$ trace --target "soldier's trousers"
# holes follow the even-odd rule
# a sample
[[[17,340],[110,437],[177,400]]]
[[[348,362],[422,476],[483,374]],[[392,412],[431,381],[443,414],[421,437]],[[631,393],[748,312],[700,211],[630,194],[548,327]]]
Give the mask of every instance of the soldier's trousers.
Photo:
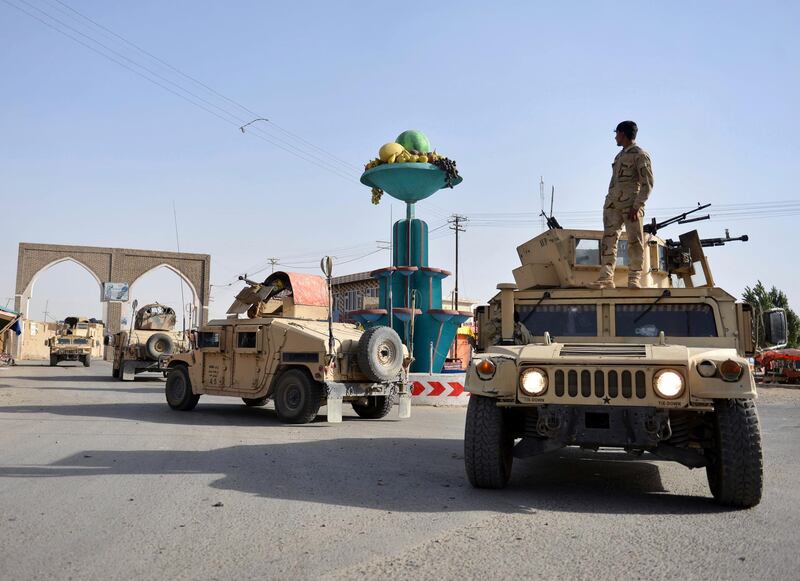
[[[601,279],[613,280],[617,257],[617,247],[623,224],[625,225],[628,241],[629,279],[639,282],[641,275],[644,249],[643,242],[643,227],[644,209],[640,209],[635,220],[629,220],[628,216],[630,208],[612,208],[603,209],[604,231],[601,250]]]

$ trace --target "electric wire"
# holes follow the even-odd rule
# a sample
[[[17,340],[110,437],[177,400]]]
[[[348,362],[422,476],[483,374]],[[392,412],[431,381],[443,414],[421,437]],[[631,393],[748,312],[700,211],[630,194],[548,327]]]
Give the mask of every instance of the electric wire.
[[[221,93],[212,87],[160,58],[140,46],[89,17],[61,0],[50,0],[59,4],[93,25],[125,43],[141,53],[182,76],[247,113],[256,117],[264,118],[264,116],[247,107],[239,102]],[[285,134],[324,154],[339,162],[346,167],[360,171],[360,167],[338,157],[329,151],[310,142],[298,135],[282,127],[267,118],[267,122]]]
[[[246,119],[223,108],[169,79],[148,67],[131,59],[113,48],[64,22],[58,18],[25,0],[16,0],[39,12],[58,24],[61,28],[43,19],[9,0],[3,0],[3,2],[72,40],[180,98],[226,122],[239,128]],[[250,132],[256,137],[286,152],[350,182],[358,178],[355,173],[348,173],[320,156],[291,144],[256,127]],[[101,47],[111,54],[102,51],[73,35],[72,33],[79,35]],[[291,133],[281,127],[284,132]],[[172,85],[175,89],[164,84]]]

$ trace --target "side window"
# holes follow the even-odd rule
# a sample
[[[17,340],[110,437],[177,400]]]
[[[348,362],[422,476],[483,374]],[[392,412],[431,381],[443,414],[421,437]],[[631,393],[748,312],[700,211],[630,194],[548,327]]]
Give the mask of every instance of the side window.
[[[197,335],[197,344],[198,348],[219,348],[220,344],[220,333],[216,332],[199,332]]]
[[[237,335],[237,348],[248,349],[256,349],[256,332],[238,332]]]
[[[575,265],[600,265],[600,240],[596,239],[575,239]]]

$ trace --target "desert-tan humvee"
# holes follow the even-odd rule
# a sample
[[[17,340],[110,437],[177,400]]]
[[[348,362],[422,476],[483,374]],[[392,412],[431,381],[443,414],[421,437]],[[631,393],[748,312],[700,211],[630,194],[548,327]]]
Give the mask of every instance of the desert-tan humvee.
[[[275,272],[262,283],[248,282],[228,311],[229,318],[211,321],[197,332],[192,352],[170,358],[166,389],[167,404],[175,410],[192,410],[201,394],[240,397],[247,406],[261,406],[272,398],[279,419],[291,423],[308,423],[314,419],[322,405],[327,405],[327,418],[330,423],[342,420],[342,402],[349,402],[359,417],[371,419],[381,418],[389,413],[397,395],[400,401],[399,417],[410,417],[410,394],[407,386],[408,352],[395,331],[388,327],[374,327],[364,331],[355,325],[332,322],[329,317],[329,291],[323,278],[306,274]],[[238,318],[246,312],[248,318]]]
[[[130,331],[122,331],[109,337],[108,345],[113,345],[114,351],[112,366],[112,376],[123,381],[132,381],[139,372],[167,372],[166,360],[173,354],[186,352],[191,348],[184,332],[175,330],[176,314],[172,308],[158,303],[151,303],[137,310]]]
[[[50,366],[55,366],[61,361],[81,361],[85,367],[90,367],[92,350],[97,344],[98,340],[95,336],[93,325],[88,319],[71,316],[64,319],[63,323],[58,326],[55,335],[47,340],[50,350]]]
[[[617,448],[636,454],[647,452],[692,468],[705,467],[712,495],[721,504],[748,507],[759,503],[762,492],[762,449],[755,403],[756,388],[747,357],[754,352],[753,326],[760,321],[765,325],[767,342],[786,342],[785,314],[779,310],[754,317],[753,308],[715,286],[701,247],[724,244],[733,238],[700,240],[695,230],[682,236],[679,243],[647,235],[642,289],[627,289],[627,251],[621,242],[616,276],[617,289],[593,290],[584,287],[599,276],[601,231],[562,229],[558,224],[517,248],[522,265],[513,272],[516,283],[498,284],[499,293],[476,311],[479,345],[467,371],[466,388],[471,393],[465,429],[465,464],[470,483],[477,488],[502,488],[510,477],[513,457],[529,457],[573,445],[588,449]],[[706,283],[696,287],[693,277],[696,263],[701,264]]]

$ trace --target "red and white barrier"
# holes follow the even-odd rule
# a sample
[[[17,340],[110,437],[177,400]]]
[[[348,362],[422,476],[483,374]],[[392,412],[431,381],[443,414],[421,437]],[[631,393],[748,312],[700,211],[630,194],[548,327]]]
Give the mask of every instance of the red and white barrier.
[[[409,377],[412,397],[411,401],[412,405],[449,406],[466,406],[469,400],[469,393],[464,390],[465,373],[434,374],[412,373]]]

